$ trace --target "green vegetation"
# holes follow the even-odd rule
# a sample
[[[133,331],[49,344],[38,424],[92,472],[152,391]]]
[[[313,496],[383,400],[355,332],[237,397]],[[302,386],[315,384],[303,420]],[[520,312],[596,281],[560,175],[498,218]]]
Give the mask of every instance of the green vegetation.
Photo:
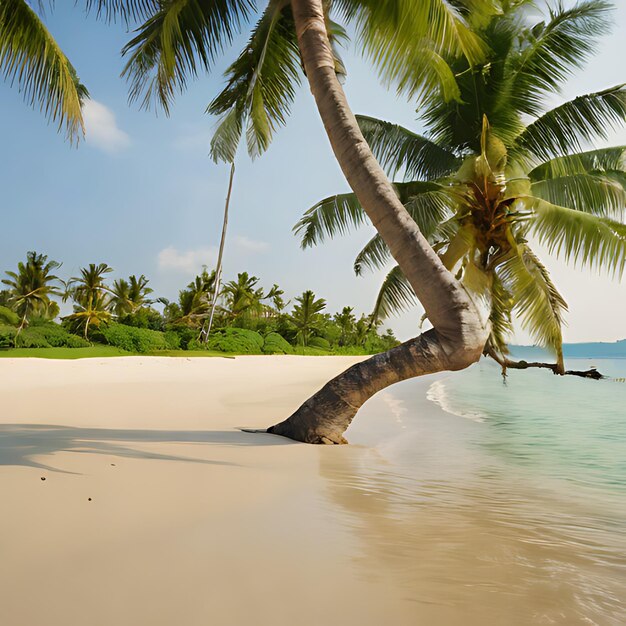
[[[283,291],[275,283],[267,293],[259,284],[260,280],[244,271],[218,291],[213,330],[208,337],[204,327],[208,317],[216,283],[214,274],[205,269],[180,292],[176,303],[163,298],[152,299],[148,280],[144,275],[115,280],[110,287],[105,278],[113,269],[104,263],[91,264],[66,282],[51,274],[60,264],[34,252],[28,252],[26,263],[20,263],[4,282],[8,289],[0,292],[0,346],[3,356],[38,356],[52,358],[75,358],[79,356],[115,356],[135,354],[185,355],[258,354],[367,354],[386,350],[398,343],[391,331],[381,336],[373,320],[366,316],[356,319],[350,307],[333,316],[324,312],[327,303],[309,290],[295,298],[295,307],[288,313]],[[54,297],[73,302],[73,311],[56,322],[50,318],[58,314],[59,307]]]

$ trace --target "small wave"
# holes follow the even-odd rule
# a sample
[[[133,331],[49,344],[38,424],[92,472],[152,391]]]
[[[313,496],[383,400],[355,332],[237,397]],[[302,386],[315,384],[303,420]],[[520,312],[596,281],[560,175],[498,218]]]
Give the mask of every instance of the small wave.
[[[445,380],[437,380],[431,384],[426,394],[426,398],[430,401],[438,405],[441,409],[450,414],[472,420],[478,422],[484,422],[488,416],[477,410],[466,410],[453,405],[446,388]]]
[[[386,403],[390,410],[396,421],[402,428],[406,427],[404,423],[403,416],[408,412],[404,402],[400,399],[394,396],[391,392],[386,391],[381,394],[381,399]]]

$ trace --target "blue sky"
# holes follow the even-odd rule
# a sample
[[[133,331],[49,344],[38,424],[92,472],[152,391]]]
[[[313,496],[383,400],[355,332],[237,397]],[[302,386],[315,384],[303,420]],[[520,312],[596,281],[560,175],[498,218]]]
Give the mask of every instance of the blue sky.
[[[214,165],[206,155],[214,121],[203,111],[222,86],[222,71],[244,44],[242,36],[209,77],[200,77],[177,101],[170,118],[127,105],[127,84],[119,77],[123,64],[119,51],[129,37],[123,26],[102,23],[76,9],[73,2],[59,3],[45,21],[77,69],[93,100],[86,108],[87,139],[72,149],[39,112],[26,106],[17,90],[0,82],[0,142],[2,205],[0,271],[11,269],[32,248],[64,263],[60,275],[68,278],[89,262],[106,262],[115,269],[114,277],[146,273],[156,293],[173,299],[204,263],[213,264],[219,239],[228,172],[225,166]],[[287,127],[279,131],[268,153],[253,163],[244,155],[238,161],[225,260],[226,278],[246,269],[260,277],[265,287],[278,282],[291,298],[309,288],[328,300],[330,311],[349,304],[362,313],[371,310],[381,275],[356,278],[351,270],[354,256],[370,235],[371,228],[303,252],[291,229],[303,212],[320,198],[349,189],[333,157],[308,89],[301,87]],[[576,272],[557,262],[547,262],[571,307],[566,341],[613,340],[626,337],[626,287],[585,270]],[[413,107],[382,88],[370,67],[348,49],[345,59],[349,74],[345,88],[354,111],[395,121],[419,130]],[[586,71],[572,80],[564,91],[563,99],[624,82],[626,1],[619,0],[613,35],[606,37]],[[402,339],[415,335],[420,312],[416,310],[388,321]],[[626,143],[626,133],[619,133],[610,143]]]

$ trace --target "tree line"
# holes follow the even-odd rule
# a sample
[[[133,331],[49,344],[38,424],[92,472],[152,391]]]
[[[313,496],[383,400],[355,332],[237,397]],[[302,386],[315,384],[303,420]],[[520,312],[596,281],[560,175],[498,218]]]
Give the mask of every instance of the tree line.
[[[308,289],[291,301],[286,300],[284,291],[275,283],[268,291],[259,285],[260,278],[241,271],[235,279],[223,283],[218,289],[212,330],[208,334],[206,325],[215,295],[216,275],[205,268],[180,291],[176,300],[156,296],[144,274],[106,281],[113,268],[105,263],[91,263],[65,282],[55,273],[62,264],[32,250],[14,271],[7,271],[2,283],[6,288],[0,292],[0,346],[44,347],[50,341],[49,332],[59,333],[59,328],[84,341],[67,340],[62,345],[79,347],[91,343],[106,343],[130,350],[142,352],[152,349],[216,349],[229,352],[288,352],[299,349],[324,351],[368,353],[386,350],[398,343],[391,330],[379,333],[381,322],[368,315],[356,316],[353,307],[347,306],[333,314],[327,311],[327,302]],[[72,302],[72,312],[60,318],[60,302]]]

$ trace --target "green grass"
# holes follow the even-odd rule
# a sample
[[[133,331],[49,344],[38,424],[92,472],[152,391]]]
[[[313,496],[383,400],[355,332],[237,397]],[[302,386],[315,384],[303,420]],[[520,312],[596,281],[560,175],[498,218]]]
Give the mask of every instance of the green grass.
[[[128,352],[111,346],[97,344],[86,348],[69,348],[65,347],[43,348],[18,348],[0,349],[0,358],[30,358],[69,359],[114,357],[127,356],[158,356],[191,358],[202,357],[212,357],[233,358],[241,354],[204,350],[165,350],[144,354]],[[294,349],[294,355],[321,356],[335,356],[335,353],[311,347],[304,348],[299,346]],[[362,351],[355,350],[353,355],[363,355]],[[350,351],[345,351],[340,354],[345,355]]]
[[[0,350],[0,358],[20,358],[25,357],[38,358],[61,359],[95,358],[108,357],[128,356],[132,354],[111,346],[101,345],[95,345],[90,347],[82,348],[53,347],[51,348],[13,348]]]

